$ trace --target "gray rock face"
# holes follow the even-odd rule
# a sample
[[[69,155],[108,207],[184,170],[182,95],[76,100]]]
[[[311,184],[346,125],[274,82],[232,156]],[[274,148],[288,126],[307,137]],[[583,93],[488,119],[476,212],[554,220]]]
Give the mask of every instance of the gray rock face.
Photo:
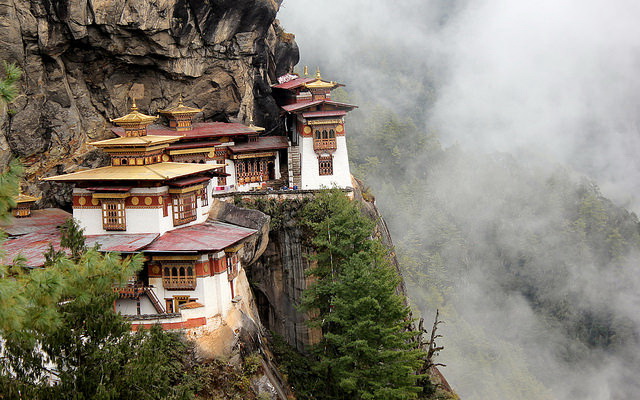
[[[309,282],[305,272],[312,267],[309,257],[313,251],[304,244],[303,233],[299,226],[295,223],[286,223],[278,230],[270,232],[268,247],[257,261],[247,269],[247,275],[252,285],[261,321],[268,329],[275,332],[284,337],[288,343],[303,352],[308,351],[309,345],[316,343],[320,338],[320,332],[307,326],[308,316],[297,309],[301,301],[303,292],[307,287]]]
[[[278,110],[271,96],[270,84],[282,73],[290,71],[299,58],[293,35],[284,33],[275,19],[281,0],[0,0],[0,59],[17,63],[24,71],[19,97],[4,111],[0,109],[0,164],[4,165],[13,156],[21,156],[27,167],[28,190],[35,195],[45,191],[41,205],[60,205],[56,194],[47,192],[52,186],[38,182],[37,178],[73,169],[82,163],[92,149],[84,142],[111,137],[109,119],[128,113],[130,93],[136,92],[140,109],[149,114],[175,103],[181,93],[187,104],[206,109],[200,119],[252,121],[270,130],[278,128]]]

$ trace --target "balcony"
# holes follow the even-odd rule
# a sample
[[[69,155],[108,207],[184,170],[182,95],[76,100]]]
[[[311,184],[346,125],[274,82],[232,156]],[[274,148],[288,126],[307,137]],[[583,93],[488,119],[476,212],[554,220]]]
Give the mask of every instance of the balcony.
[[[133,283],[123,287],[114,287],[113,290],[114,292],[119,294],[119,298],[124,299],[137,299],[144,293],[146,289],[143,284],[138,282],[139,283]]]
[[[237,173],[238,184],[240,185],[252,183],[257,182],[265,182],[269,180],[269,176],[268,171],[259,171],[257,172],[241,172]]]
[[[331,150],[335,150],[337,147],[336,139],[334,138],[329,138],[325,139],[314,139],[313,141],[313,145],[314,151]]]
[[[195,289],[197,281],[195,276],[187,276],[169,277],[165,276],[163,279],[163,287],[170,290],[189,289]]]

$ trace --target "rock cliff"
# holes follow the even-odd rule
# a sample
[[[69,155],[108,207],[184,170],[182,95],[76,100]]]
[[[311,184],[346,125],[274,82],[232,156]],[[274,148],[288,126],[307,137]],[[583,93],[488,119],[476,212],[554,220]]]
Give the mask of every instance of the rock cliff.
[[[204,108],[203,120],[227,120],[252,121],[270,130],[277,129],[278,110],[270,94],[270,85],[276,77],[290,70],[298,60],[298,50],[292,35],[285,33],[275,18],[282,0],[0,0],[0,60],[17,63],[24,70],[19,97],[4,111],[0,110],[0,167],[12,157],[21,157],[26,165],[30,193],[44,195],[40,206],[62,205],[69,197],[64,188],[38,182],[39,177],[71,171],[79,166],[96,167],[107,160],[88,146],[84,142],[110,137],[109,119],[127,113],[131,96],[135,96],[141,109],[150,113],[174,103],[181,94],[187,104]]]
[[[307,326],[308,316],[297,309],[302,299],[302,294],[309,284],[308,270],[314,267],[313,250],[309,241],[309,232],[305,231],[298,215],[304,204],[315,195],[312,191],[304,192],[292,193],[251,193],[235,197],[236,204],[260,210],[256,215],[269,214],[270,220],[268,233],[264,231],[264,224],[253,222],[261,220],[245,209],[232,206],[227,203],[217,203],[214,207],[214,218],[256,229],[261,229],[262,235],[259,241],[260,251],[249,251],[250,256],[259,254],[259,257],[252,256],[252,261],[246,263],[247,276],[251,284],[261,322],[267,329],[280,335],[290,344],[302,352],[307,352],[309,345],[320,339],[320,332]],[[386,245],[393,249],[393,242],[384,220],[376,206],[373,197],[364,190],[361,182],[354,179],[353,200],[359,203],[364,213],[375,222],[375,234]],[[401,274],[395,253],[391,253],[391,262]],[[398,292],[405,295],[404,281],[398,286]],[[234,196],[227,196],[227,201],[232,200]]]

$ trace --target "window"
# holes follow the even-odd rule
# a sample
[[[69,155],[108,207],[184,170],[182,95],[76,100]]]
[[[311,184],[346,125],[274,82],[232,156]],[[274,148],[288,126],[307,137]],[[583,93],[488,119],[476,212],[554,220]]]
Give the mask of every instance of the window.
[[[182,225],[197,219],[196,191],[193,192],[185,193],[174,195],[172,202],[173,206],[173,216],[174,226]]]
[[[189,296],[174,296],[175,303],[176,309],[179,309],[179,306],[190,302],[190,300]]]
[[[164,196],[160,198],[162,199],[163,212],[163,217],[167,217],[169,214],[170,199],[168,196]]]
[[[173,313],[174,311],[173,303],[173,299],[165,299],[166,305],[166,312],[169,313]]]
[[[226,263],[228,278],[230,281],[237,277],[239,271],[238,264],[238,257],[237,253],[230,253],[226,255]]]
[[[319,175],[333,175],[333,162],[331,154],[326,156],[320,156],[318,157],[319,165]]]
[[[201,190],[200,188],[200,193],[201,205],[204,206],[208,206],[209,202],[208,201],[208,195],[207,186],[204,186]]]
[[[236,173],[239,185],[246,184],[253,182],[262,182],[270,180],[268,164],[269,159],[262,157],[260,158],[254,158],[242,160],[237,160],[236,165]]]
[[[163,287],[166,289],[195,289],[197,280],[196,279],[194,263],[168,263],[163,265]]]
[[[126,229],[126,220],[124,199],[109,199],[107,200],[102,200],[102,207],[103,229],[108,230],[122,231]]]

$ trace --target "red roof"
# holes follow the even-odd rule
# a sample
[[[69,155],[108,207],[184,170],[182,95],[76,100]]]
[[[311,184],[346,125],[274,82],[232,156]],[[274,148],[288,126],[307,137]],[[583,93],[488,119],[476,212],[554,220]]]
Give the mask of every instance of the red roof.
[[[171,186],[180,187],[184,187],[207,181],[207,182],[212,178],[208,177],[187,177],[189,178],[184,178],[169,182],[167,183]]]
[[[204,223],[177,229],[167,232],[143,250],[145,252],[186,252],[209,251],[219,251],[231,246],[257,232],[256,230],[251,229],[212,220],[209,220]]]
[[[317,80],[314,78],[302,78],[298,77],[298,78],[292,80],[281,84],[277,84],[272,86],[274,88],[283,89],[288,90],[297,88],[304,85],[306,83],[311,82]]]
[[[116,234],[94,235],[86,236],[86,245],[90,247],[97,243],[100,244],[100,250],[104,252],[123,252],[125,253],[137,251],[153,242],[159,235],[155,233],[144,233],[140,234]]]
[[[210,122],[198,123],[193,124],[193,129],[188,131],[177,131],[161,125],[152,125],[147,128],[147,135],[170,136],[183,136],[186,138],[203,138],[242,135],[255,134],[256,131],[245,125],[238,123]],[[115,127],[111,129],[117,136],[124,136],[124,128]]]
[[[3,264],[10,264],[19,254],[26,259],[26,265],[30,267],[39,267],[44,265],[45,260],[44,253],[49,250],[51,243],[56,251],[60,250],[60,232],[56,229],[51,230],[44,230],[8,239],[3,244],[4,257],[2,259]]]
[[[205,147],[213,147],[217,146],[221,144],[221,142],[217,141],[198,141],[196,142],[181,143],[179,144],[173,144],[168,147],[169,150],[187,149]]]
[[[92,246],[96,243],[100,244],[100,250],[104,252],[120,252],[124,253],[135,252],[178,252],[221,251],[258,232],[255,230],[208,219],[205,223],[176,229],[168,232],[161,236],[155,233],[90,235],[86,236],[86,246]],[[26,265],[32,267],[39,267],[44,265],[45,258],[44,254],[52,244],[55,250],[60,250],[60,233],[56,225],[45,225],[41,230],[7,239],[3,244],[4,256],[0,261],[6,264],[11,263],[16,256],[21,255],[26,259]],[[60,210],[50,209],[54,211],[64,212]],[[47,210],[34,210],[38,211],[49,211]]]
[[[191,302],[185,303],[178,306],[181,309],[192,309],[204,307],[204,305],[198,302],[193,301]]]
[[[292,112],[297,110],[306,108],[321,104],[324,100],[317,100],[315,101],[310,101],[300,102],[282,106],[283,109],[289,112]]]
[[[0,224],[0,230],[5,232],[10,236],[14,236],[23,235],[39,231],[47,230],[51,230],[55,231],[57,227],[63,224],[68,219],[72,217],[72,214],[59,209],[48,208],[50,209],[31,210],[31,217],[19,218],[13,218],[6,224],[4,223]]]
[[[326,117],[343,116],[347,114],[347,111],[341,110],[333,110],[331,111],[317,111],[305,112],[301,115],[306,118],[321,117]]]
[[[250,152],[272,150],[288,148],[288,141],[286,137],[282,136],[267,136],[263,137],[259,137],[257,141],[243,143],[228,147],[234,153],[245,153]]]
[[[282,106],[284,110],[289,112],[293,112],[307,108],[309,108],[321,104],[325,104],[332,105],[338,107],[342,107],[350,109],[357,108],[357,106],[344,103],[337,102],[329,100],[315,100],[317,101],[304,102],[296,103],[288,105]]]
[[[88,190],[100,192],[127,192],[133,188],[130,186],[105,186],[103,187],[91,187],[85,188]]]

